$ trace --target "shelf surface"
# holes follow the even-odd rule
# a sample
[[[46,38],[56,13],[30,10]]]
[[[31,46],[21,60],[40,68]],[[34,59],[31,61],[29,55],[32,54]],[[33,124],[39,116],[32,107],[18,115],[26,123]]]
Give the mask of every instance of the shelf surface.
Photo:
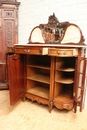
[[[34,64],[36,65],[31,64],[29,65],[27,65],[27,67],[31,67],[44,69],[49,70],[50,70],[50,67],[46,65],[40,65]]]
[[[75,68],[59,68],[55,70],[67,72],[71,72],[75,71]]]
[[[27,92],[41,97],[48,99],[49,97],[49,88],[47,87],[40,86],[37,86],[33,87],[27,90]]]
[[[36,81],[48,84],[50,84],[50,77],[47,75],[37,74],[35,74],[26,78],[32,80]]]
[[[52,45],[52,43],[46,44],[48,43],[42,44],[44,43],[30,43],[28,44],[15,44],[15,47],[22,47],[20,48],[27,47],[55,47],[53,48],[57,47],[61,47],[62,49],[62,47],[73,48],[87,48],[87,45],[85,44],[65,44],[67,43],[63,44],[65,43],[59,44],[55,43],[57,44],[53,43]]]
[[[73,99],[70,93],[62,93],[64,94],[59,94],[56,98],[55,96],[54,102],[67,103],[69,103],[73,101]]]
[[[72,78],[62,78],[60,79],[56,79],[55,82],[63,83],[66,84],[70,84],[74,82],[74,79]]]

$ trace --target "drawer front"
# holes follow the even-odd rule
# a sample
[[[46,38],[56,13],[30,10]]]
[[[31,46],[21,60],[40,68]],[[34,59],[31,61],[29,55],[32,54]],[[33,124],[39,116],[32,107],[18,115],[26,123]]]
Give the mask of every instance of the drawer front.
[[[65,57],[70,56],[77,56],[78,54],[78,49],[49,49],[48,54],[48,55],[53,56]]]
[[[48,53],[48,48],[16,48],[14,49],[15,53],[22,54],[30,54],[43,55],[47,55]]]

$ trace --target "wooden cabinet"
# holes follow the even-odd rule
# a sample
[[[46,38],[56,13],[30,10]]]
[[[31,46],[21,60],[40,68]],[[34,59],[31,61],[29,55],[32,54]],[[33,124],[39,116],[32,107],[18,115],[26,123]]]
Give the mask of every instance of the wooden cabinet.
[[[14,47],[8,47],[7,53],[8,77],[8,83],[10,90],[10,104],[13,105],[18,101],[21,99],[25,101],[27,99],[38,102],[40,104],[47,105],[50,113],[54,106],[60,110],[71,110],[73,109],[75,113],[77,110],[77,105],[80,109],[81,112],[84,107],[85,93],[86,65],[87,60],[85,57],[86,51],[85,51],[87,47],[84,43],[84,38],[80,29],[77,25],[73,24],[71,24],[68,22],[62,22],[61,24],[55,16],[55,14],[53,14],[53,15],[49,17],[48,22],[47,24],[41,24],[32,30],[30,35],[28,44],[24,45],[21,45],[15,44]]]
[[[10,46],[10,47],[13,46],[13,45],[18,43],[18,7],[20,3],[12,0],[11,2],[11,0],[9,1],[0,0],[0,89],[8,89],[8,85],[6,83],[7,70],[6,63],[6,55],[7,47]]]
[[[84,106],[85,92],[85,79],[86,65],[85,50],[86,46],[79,46],[73,45],[73,48],[72,46],[60,45],[55,44],[55,45],[50,44],[44,45],[46,44],[34,44],[36,45],[35,47],[33,43],[28,45],[15,45],[12,54],[10,52],[10,48],[8,48],[8,53],[9,73],[9,79],[10,95],[11,105],[13,105],[20,99],[29,99],[33,101],[36,101],[41,104],[48,105],[48,106],[50,113],[53,107],[54,106],[61,110],[65,109],[68,110],[74,109],[75,113],[79,105],[80,109],[81,112]],[[42,50],[44,50],[44,53],[42,53]],[[37,49],[38,51],[40,53],[37,53]]]

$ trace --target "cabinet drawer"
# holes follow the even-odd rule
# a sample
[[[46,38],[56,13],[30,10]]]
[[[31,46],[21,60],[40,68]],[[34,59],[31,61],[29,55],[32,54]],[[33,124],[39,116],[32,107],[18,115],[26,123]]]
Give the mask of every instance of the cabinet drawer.
[[[48,54],[48,55],[55,56],[65,57],[70,56],[77,56],[78,54],[78,49],[49,49]]]
[[[47,55],[48,53],[48,48],[36,48],[32,47],[34,48],[17,48],[13,49],[15,50],[15,53],[22,54],[30,54],[43,55]]]

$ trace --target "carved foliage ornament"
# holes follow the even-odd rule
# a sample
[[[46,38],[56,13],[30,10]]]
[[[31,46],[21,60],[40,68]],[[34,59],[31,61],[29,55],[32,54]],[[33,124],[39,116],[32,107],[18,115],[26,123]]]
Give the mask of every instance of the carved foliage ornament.
[[[59,21],[53,12],[53,15],[49,16],[48,21],[48,23],[46,24],[40,24],[40,25],[33,28],[30,34],[29,41],[30,44],[31,42],[34,43],[59,43],[64,44],[69,43],[73,43],[77,44],[78,43],[82,44],[84,41],[84,37],[83,39],[82,33],[79,27],[75,24],[74,24],[67,22],[59,22]]]
[[[6,45],[8,46],[12,46],[12,22],[6,22]]]

